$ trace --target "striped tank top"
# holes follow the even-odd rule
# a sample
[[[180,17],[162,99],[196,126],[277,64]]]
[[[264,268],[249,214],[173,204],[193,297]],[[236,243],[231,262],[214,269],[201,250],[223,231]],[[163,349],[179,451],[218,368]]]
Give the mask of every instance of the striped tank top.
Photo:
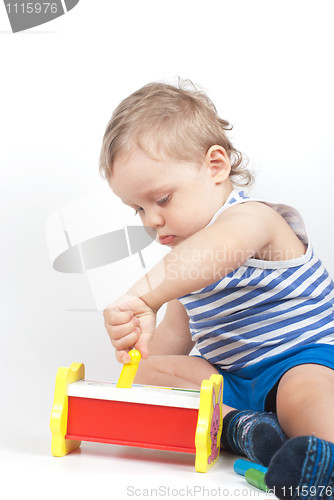
[[[213,284],[177,299],[184,305],[188,315],[191,334],[201,355],[211,363],[231,373],[293,348],[316,344],[334,344],[334,285],[322,263],[313,253],[306,227],[300,214],[290,206],[278,204],[272,204],[248,197],[243,191],[234,190],[226,202],[214,216],[208,225],[212,224],[223,211],[234,205],[251,201],[260,201],[271,207],[280,214],[307,248],[306,254],[296,259],[284,261],[267,261],[250,258],[240,267]]]

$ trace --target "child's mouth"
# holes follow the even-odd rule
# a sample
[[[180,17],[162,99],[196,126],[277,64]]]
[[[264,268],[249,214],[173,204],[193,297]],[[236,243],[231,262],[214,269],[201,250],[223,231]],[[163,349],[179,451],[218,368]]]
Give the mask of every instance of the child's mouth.
[[[175,238],[175,236],[173,235],[167,235],[169,236],[161,237],[159,239],[159,243],[163,245],[166,245],[171,243]]]

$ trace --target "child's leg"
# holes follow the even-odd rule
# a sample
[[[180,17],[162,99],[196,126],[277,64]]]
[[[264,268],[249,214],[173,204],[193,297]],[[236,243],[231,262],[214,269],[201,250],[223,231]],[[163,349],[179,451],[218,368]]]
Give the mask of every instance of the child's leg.
[[[239,454],[245,455],[253,461],[267,465],[274,454],[286,441],[286,437],[279,426],[276,415],[248,410],[235,410],[227,405],[223,405],[223,413],[224,417],[222,439],[222,447]],[[209,379],[212,374],[218,374],[217,369],[206,360],[199,357],[183,355],[170,355],[166,356],[152,356],[140,362],[134,383],[194,389],[200,389],[203,379]]]
[[[203,380],[210,378],[212,374],[219,374],[218,370],[203,358],[185,355],[168,355],[163,356],[151,356],[145,360],[141,360],[135,379],[134,383],[153,385],[191,389],[200,389]],[[230,412],[233,408],[224,405],[224,414]]]
[[[277,410],[279,421],[287,436],[291,438],[276,454],[271,461],[265,480],[269,488],[275,488],[275,492],[278,497],[283,499],[298,498],[310,499],[321,498],[334,498],[334,444],[334,377],[334,371],[326,367],[313,364],[305,364],[293,368],[284,375],[279,383],[277,395]]]

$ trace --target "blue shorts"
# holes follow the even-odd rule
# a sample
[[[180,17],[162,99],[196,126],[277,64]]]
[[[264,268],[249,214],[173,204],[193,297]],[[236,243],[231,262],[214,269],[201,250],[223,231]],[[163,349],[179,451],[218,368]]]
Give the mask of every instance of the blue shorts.
[[[231,372],[225,371],[216,365],[213,366],[222,374],[224,379],[223,400],[224,404],[240,410],[246,409],[250,409],[258,411],[276,411],[276,392],[278,383],[282,376],[290,369],[295,366],[309,363],[322,365],[330,368],[334,370],[334,345],[326,344],[314,344],[312,345],[299,347],[269,358],[263,360],[253,365]],[[269,399],[274,402],[274,408],[269,403]]]

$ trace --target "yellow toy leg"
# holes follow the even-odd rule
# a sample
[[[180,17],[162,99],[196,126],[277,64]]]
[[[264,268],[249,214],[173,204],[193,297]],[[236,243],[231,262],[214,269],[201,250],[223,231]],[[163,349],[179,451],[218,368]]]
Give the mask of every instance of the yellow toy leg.
[[[222,375],[212,375],[209,380],[203,380],[200,395],[200,402],[195,439],[196,454],[195,467],[197,472],[207,472],[218,459],[220,451],[220,443],[223,419],[222,411],[223,379]]]
[[[53,405],[50,422],[50,428],[52,435],[51,451],[54,456],[60,457],[69,453],[80,446],[81,441],[67,440],[65,436],[67,432],[68,404],[67,388],[69,383],[71,383],[83,379],[85,374],[85,369],[84,364],[76,363],[72,363],[69,369],[62,367],[58,369],[56,380],[55,392]]]
[[[136,374],[141,357],[141,355],[139,351],[135,349],[128,351],[131,359],[129,363],[124,364],[116,387],[121,388],[131,388],[134,379]]]

